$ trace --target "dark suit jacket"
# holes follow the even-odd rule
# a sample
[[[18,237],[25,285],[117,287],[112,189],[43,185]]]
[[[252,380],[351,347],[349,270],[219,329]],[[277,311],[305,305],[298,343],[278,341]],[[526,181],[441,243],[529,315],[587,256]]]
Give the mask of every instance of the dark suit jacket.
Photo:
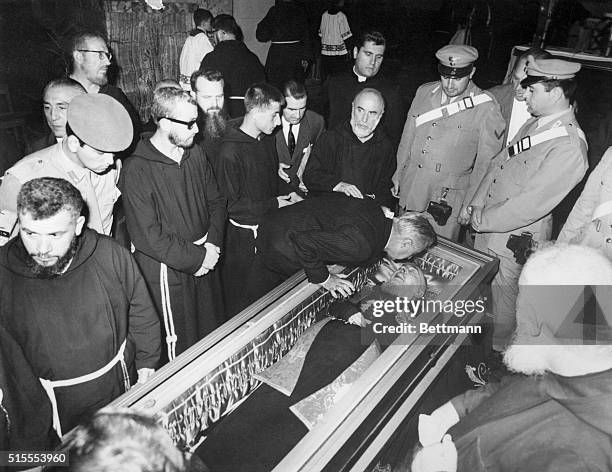
[[[391,233],[392,220],[385,216],[379,204],[368,198],[358,199],[339,194],[313,197],[293,205],[284,207],[265,216],[259,227],[259,233],[256,243],[259,257],[263,258],[266,269],[288,276],[301,269],[305,271],[309,281],[313,283],[323,283],[329,275],[326,264],[367,265],[374,263],[381,257]]]
[[[513,104],[514,94],[513,84],[509,83],[495,86],[487,90],[496,100],[499,104],[501,109],[501,113],[506,125],[504,133],[503,143],[505,144],[507,140],[507,135],[509,127]]]
[[[26,142],[25,151],[24,155],[28,155],[43,149],[50,146],[55,145],[57,141],[54,135],[50,130],[46,135],[35,140]]]
[[[308,158],[313,146],[317,141],[325,129],[323,117],[311,110],[307,110],[300,124],[299,133],[296,140],[296,146],[293,155],[291,156],[283,133],[282,126],[278,127],[275,133],[275,139],[279,162],[292,166],[284,171],[291,177],[291,191],[295,191],[299,190],[299,180],[297,176],[297,172],[303,160]]]

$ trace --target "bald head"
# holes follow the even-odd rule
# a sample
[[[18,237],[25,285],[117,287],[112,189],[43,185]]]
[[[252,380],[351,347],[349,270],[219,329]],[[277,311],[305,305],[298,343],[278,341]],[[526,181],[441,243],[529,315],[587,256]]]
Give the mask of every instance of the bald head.
[[[371,88],[365,88],[356,95],[353,101],[350,124],[354,134],[363,142],[371,138],[384,113],[384,99],[382,95],[378,90]]]

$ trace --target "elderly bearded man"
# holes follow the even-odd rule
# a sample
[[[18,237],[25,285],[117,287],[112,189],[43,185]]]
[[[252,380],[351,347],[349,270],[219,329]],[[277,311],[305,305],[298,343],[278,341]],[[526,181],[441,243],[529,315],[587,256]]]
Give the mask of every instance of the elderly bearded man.
[[[127,390],[135,379],[136,369],[139,381],[145,381],[157,366],[160,353],[159,323],[144,281],[130,253],[112,240],[84,227],[85,217],[81,214],[85,204],[80,192],[66,180],[48,177],[26,181],[18,195],[19,237],[12,240],[0,250],[0,322],[19,344],[27,360],[48,394],[53,410],[53,424],[59,436]]]
[[[379,126],[385,112],[385,103],[382,95],[377,89],[365,88],[356,94],[353,101],[350,121],[346,121],[335,128],[324,133],[313,149],[303,176],[306,187],[315,195],[325,192],[338,192],[357,198],[372,198],[380,204],[389,208],[395,208],[395,198],[391,195],[392,177],[395,170],[394,147],[391,141]]]

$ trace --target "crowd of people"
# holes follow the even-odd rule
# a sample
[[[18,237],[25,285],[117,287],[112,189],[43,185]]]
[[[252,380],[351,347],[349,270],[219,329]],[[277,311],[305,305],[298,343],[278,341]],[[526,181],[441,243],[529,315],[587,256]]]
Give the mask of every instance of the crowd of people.
[[[516,336],[533,334],[534,299],[521,303],[524,281],[554,262],[561,277],[574,271],[577,279],[539,279],[531,284],[610,284],[609,275],[586,280],[582,274],[612,272],[606,257],[573,245],[590,246],[610,255],[612,206],[609,201],[610,150],[600,161],[558,239],[572,245],[540,250],[524,265],[531,252],[551,238],[551,213],[587,172],[587,144],[571,105],[580,64],[552,58],[545,50],[529,49],[517,60],[511,83],[483,91],[472,80],[479,51],[467,45],[446,45],[436,52],[440,79],[419,87],[407,112],[396,84],[380,72],[387,45],[383,33],[370,30],[344,44],[353,34],[347,26],[330,37],[326,31],[338,9],[325,12],[321,31],[329,57],[353,55],[352,69],[330,60],[324,88],[324,117],[310,109],[304,80],[309,54],[301,22],[286,20],[297,16],[292,1],[274,6],[257,28],[257,39],[273,42],[265,68],[242,41],[242,33],[233,16],[198,10],[180,58],[180,76],[158,83],[152,93],[151,122],[145,126],[122,90],[108,83],[107,72],[113,57],[104,35],[90,31],[77,34],[71,43],[71,74],[48,82],[41,97],[49,135],[28,145],[28,154],[4,173],[0,187],[0,336],[0,449],[50,449],[66,433],[138,382],[146,382],[156,369],[178,356],[297,270],[304,269],[309,281],[340,297],[350,295],[355,287],[340,274],[330,274],[327,264],[366,265],[385,254],[400,261],[425,250],[440,236],[471,245],[501,261],[493,282],[493,350],[516,372],[553,376],[515,380],[450,403],[429,417],[437,432],[426,440],[414,463],[418,470],[488,470],[488,464],[515,460],[529,440],[517,440],[512,453],[497,448],[529,421],[531,407],[516,410],[524,395],[539,395],[537,413],[544,419],[563,391],[611,367],[609,347],[568,353],[566,365],[552,360],[561,347],[544,352],[538,370],[521,367],[534,345],[518,350]],[[564,470],[552,451],[537,459],[535,443],[530,443],[537,470]],[[610,437],[609,425],[588,448],[594,465],[611,458],[597,448]],[[511,430],[491,415],[497,397],[514,417]],[[448,453],[465,468],[430,468],[440,450]],[[607,383],[574,394],[587,404],[592,394],[610,395]],[[581,355],[594,359],[592,368],[571,370]],[[560,426],[584,428],[558,411]],[[453,443],[444,433],[457,422],[459,442]],[[553,446],[573,458],[562,440]],[[545,342],[558,344],[553,333]],[[479,411],[481,416],[461,429]]]

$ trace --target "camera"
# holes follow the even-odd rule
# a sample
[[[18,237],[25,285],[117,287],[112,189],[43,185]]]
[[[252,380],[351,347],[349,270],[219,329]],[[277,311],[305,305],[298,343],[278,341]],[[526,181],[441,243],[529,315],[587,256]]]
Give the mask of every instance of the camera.
[[[529,232],[522,232],[521,235],[511,234],[508,239],[506,246],[509,249],[513,252],[515,259],[517,263],[523,265],[531,254],[536,250],[538,245],[537,242],[533,240],[533,234]]]
[[[435,221],[439,226],[444,226],[452,213],[452,207],[444,201],[437,202],[433,201],[430,201],[426,211],[431,214]]]

